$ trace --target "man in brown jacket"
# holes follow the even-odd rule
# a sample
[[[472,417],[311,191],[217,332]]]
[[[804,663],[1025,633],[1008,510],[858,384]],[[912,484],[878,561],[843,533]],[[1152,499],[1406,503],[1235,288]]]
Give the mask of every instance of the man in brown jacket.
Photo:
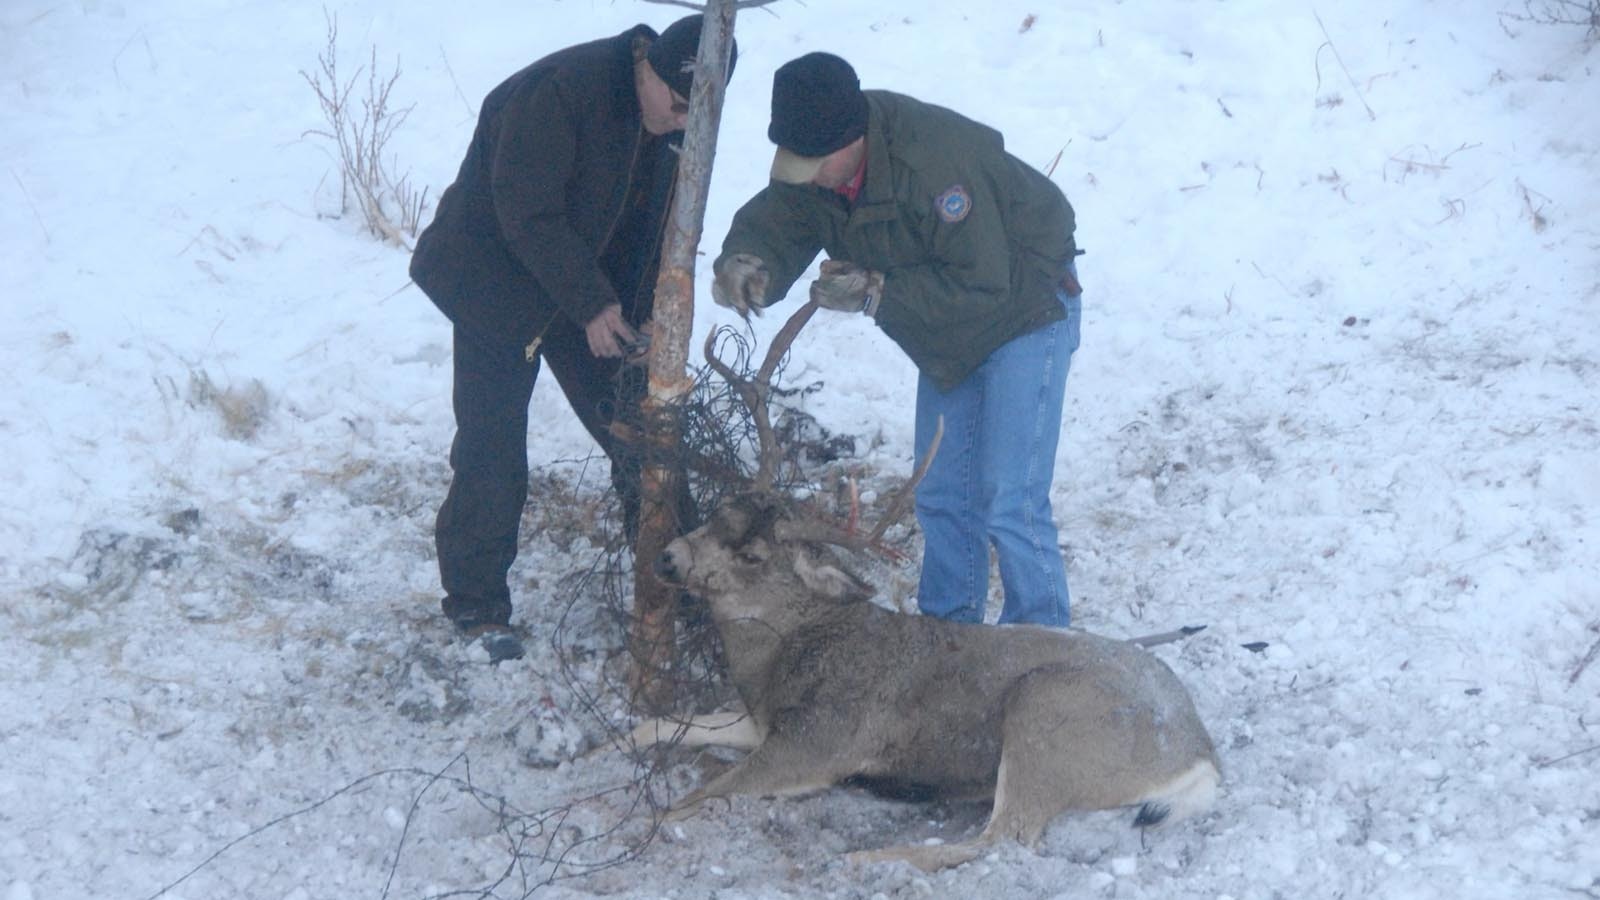
[[[436,519],[436,537],[445,615],[465,633],[486,635],[484,645],[495,659],[522,655],[509,625],[512,609],[506,576],[517,552],[519,523],[527,492],[528,405],[541,364],[550,367],[576,415],[609,458],[630,537],[637,524],[639,463],[607,430],[616,410],[636,405],[643,392],[643,372],[623,363],[643,348],[639,327],[651,317],[654,287],[677,158],[668,136],[684,128],[702,17],[691,15],[658,34],[646,26],[556,52],[515,73],[486,97],[457,180],[442,194],[434,220],[419,238],[410,269],[413,280],[453,323],[455,439],[449,456],[454,478]]]

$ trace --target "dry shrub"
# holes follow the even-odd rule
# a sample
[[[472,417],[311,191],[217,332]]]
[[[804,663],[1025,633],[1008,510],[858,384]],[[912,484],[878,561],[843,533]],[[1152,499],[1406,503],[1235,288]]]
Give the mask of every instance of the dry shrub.
[[[337,60],[338,31],[337,17],[325,12],[327,27],[326,45],[319,57],[316,73],[299,72],[316,94],[328,126],[305,132],[332,141],[337,148],[341,175],[341,214],[347,212],[352,202],[359,208],[370,234],[410,249],[406,236],[416,237],[426,203],[426,190],[417,190],[410,182],[409,173],[395,174],[396,161],[384,158],[388,142],[404,123],[413,107],[394,108],[389,97],[401,73],[398,63],[386,78],[378,75],[375,46],[371,50],[369,63],[344,80],[339,75]],[[359,111],[351,99],[361,76],[366,75],[366,95],[359,99]]]
[[[1585,38],[1590,41],[1600,41],[1600,0],[1525,0],[1523,13],[1501,13],[1502,17],[1513,21],[1552,25],[1572,25],[1584,27],[1586,31]]]

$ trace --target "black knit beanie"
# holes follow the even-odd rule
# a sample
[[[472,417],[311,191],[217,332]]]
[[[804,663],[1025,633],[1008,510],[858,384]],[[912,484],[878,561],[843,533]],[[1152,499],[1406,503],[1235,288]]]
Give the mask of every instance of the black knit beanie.
[[[696,60],[703,19],[702,15],[692,15],[679,20],[667,27],[652,43],[645,55],[653,71],[678,95],[687,99],[690,94],[693,78],[693,64]],[[727,75],[730,80],[737,60],[737,44],[735,40],[731,49]]]
[[[803,157],[821,157],[837,151],[863,135],[867,131],[868,106],[855,72],[847,61],[831,53],[813,52],[786,63],[776,71],[773,84],[771,121],[768,133],[769,139],[781,148]]]

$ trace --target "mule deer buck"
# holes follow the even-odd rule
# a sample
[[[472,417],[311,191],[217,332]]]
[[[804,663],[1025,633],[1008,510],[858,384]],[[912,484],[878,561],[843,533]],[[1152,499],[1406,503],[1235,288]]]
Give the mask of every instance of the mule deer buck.
[[[1182,684],[1165,664],[1139,645],[1074,630],[965,624],[892,612],[867,601],[874,591],[839,564],[828,544],[859,548],[873,544],[904,505],[928,461],[895,498],[874,532],[864,536],[801,514],[771,486],[779,456],[767,418],[768,378],[809,312],[803,308],[777,338],[756,378],[740,380],[706,345],[707,362],[734,385],[755,418],[762,456],[754,488],[724,503],[702,527],[673,541],[656,564],[659,576],[705,598],[722,639],[730,674],[746,709],[697,717],[683,723],[663,718],[644,722],[631,735],[637,746],[677,739],[686,746],[721,745],[751,751],[731,768],[682,798],[669,815],[682,818],[705,800],[738,794],[799,795],[846,781],[931,791],[947,796],[994,799],[984,831],[964,844],[911,846],[852,854],[858,862],[902,860],[929,870],[967,862],[1001,839],[1032,845],[1056,816],[1066,811],[1140,807],[1132,823],[1141,827],[1173,822],[1207,808],[1221,778],[1213,744]]]

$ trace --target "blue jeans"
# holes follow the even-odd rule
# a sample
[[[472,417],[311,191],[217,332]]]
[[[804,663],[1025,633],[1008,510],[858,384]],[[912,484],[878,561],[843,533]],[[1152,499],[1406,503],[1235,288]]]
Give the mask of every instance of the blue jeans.
[[[996,548],[1005,599],[999,622],[1065,626],[1069,623],[1069,592],[1049,498],[1071,355],[1080,343],[1081,295],[1057,294],[1067,312],[1065,319],[1011,340],[996,350],[974,373],[950,391],[943,393],[927,375],[919,378],[914,441],[919,462],[926,453],[942,414],[945,432],[933,463],[916,492],[916,513],[926,541],[917,600],[923,614],[957,621],[982,622],[987,597],[990,544]]]

